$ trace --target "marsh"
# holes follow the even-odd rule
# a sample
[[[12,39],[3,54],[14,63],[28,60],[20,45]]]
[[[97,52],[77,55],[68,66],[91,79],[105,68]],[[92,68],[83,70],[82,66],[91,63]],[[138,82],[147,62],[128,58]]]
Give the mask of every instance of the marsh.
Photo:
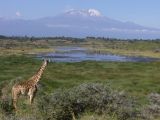
[[[88,49],[81,47],[73,46],[75,47],[69,46],[59,46],[61,47],[56,47],[54,52],[42,54],[37,55],[38,58],[48,58],[53,62],[73,62],[90,61],[103,61],[126,62],[144,62],[159,61],[160,59],[156,58],[147,57],[135,56],[128,56],[113,54],[109,53],[93,52],[88,51]]]

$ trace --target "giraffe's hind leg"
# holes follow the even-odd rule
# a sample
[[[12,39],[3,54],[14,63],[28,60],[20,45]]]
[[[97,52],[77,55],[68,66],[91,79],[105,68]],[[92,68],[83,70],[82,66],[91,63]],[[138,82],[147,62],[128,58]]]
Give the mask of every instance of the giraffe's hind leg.
[[[17,99],[13,99],[12,102],[14,109],[17,110]]]
[[[17,110],[17,104],[18,96],[18,92],[13,86],[12,91],[12,104],[15,110]]]

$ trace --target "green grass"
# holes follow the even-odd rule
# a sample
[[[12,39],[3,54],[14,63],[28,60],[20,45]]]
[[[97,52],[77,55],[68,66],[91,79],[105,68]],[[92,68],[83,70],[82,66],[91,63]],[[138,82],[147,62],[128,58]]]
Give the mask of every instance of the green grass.
[[[91,113],[92,114],[88,113],[89,114],[85,113],[80,119],[77,120],[119,120],[114,116],[109,116],[105,114],[103,115],[99,115]]]
[[[132,56],[142,56],[147,57],[160,58],[160,41],[154,41],[134,40],[129,40],[131,41],[125,40],[118,40],[110,39],[106,40],[100,39],[90,39],[86,38],[82,40],[71,40],[63,38],[48,39],[46,38],[39,40],[38,38],[37,40],[23,39],[21,41],[20,37],[19,40],[15,39],[9,40],[11,39],[0,39],[0,56],[7,55],[11,55],[34,54],[44,53],[51,52],[55,51],[55,47],[60,46],[80,46],[88,49],[88,52],[95,53],[100,53],[105,54],[109,53],[121,55]]]
[[[84,43],[84,47],[88,48],[88,51],[91,52],[100,53],[104,54],[109,53],[121,55],[132,56],[142,56],[147,57],[160,58],[160,42],[158,41],[145,41],[139,40],[135,41],[115,40],[109,40],[93,39],[88,39],[86,42],[86,46]]]
[[[39,89],[38,96],[45,96],[44,94],[48,95],[58,89],[69,89],[79,85],[83,83],[101,83],[114,89],[118,91],[125,91],[128,96],[131,96],[137,100],[139,107],[144,106],[148,104],[148,100],[146,96],[151,93],[160,93],[160,77],[159,73],[160,69],[160,62],[122,62],[106,62],[84,61],[86,62],[70,63],[49,63],[39,83]],[[33,41],[25,40],[21,41],[15,40],[0,40],[0,87],[1,89],[6,82],[8,86],[6,87],[7,91],[5,95],[10,94],[11,85],[15,82],[26,80],[34,74],[35,74],[41,65],[42,61],[34,58],[25,56],[25,54],[36,54],[46,52],[54,51],[54,47],[63,45],[68,46],[79,46],[84,47],[89,49],[89,52],[110,53],[125,55],[138,56],[144,56],[160,58],[160,42],[158,41],[116,41],[114,40],[110,41],[96,40],[92,40],[78,41],[78,42],[66,40],[56,39],[58,40],[41,40]],[[40,117],[39,109],[36,107],[37,102],[32,106],[28,106],[28,100],[22,97],[22,101],[18,102],[19,106],[21,106],[20,112],[16,116],[24,119],[27,115],[28,119],[33,116]],[[115,116],[102,115],[98,115],[93,113],[89,114],[85,113],[78,119],[82,120],[95,119],[101,119],[99,120],[108,119],[116,119]],[[35,101],[40,101],[38,97],[36,97]],[[0,114],[0,120],[2,115],[6,114]],[[10,101],[10,97],[6,99]]]
[[[49,63],[40,82],[40,83],[47,93],[59,88],[65,89],[66,88],[70,88],[78,85],[84,83],[99,83],[108,84],[114,89],[119,90],[123,90],[130,94],[131,95],[141,99],[143,102],[145,99],[145,95],[149,95],[147,94],[154,92],[160,93],[160,86],[159,88],[160,81],[160,77],[159,73],[160,69],[160,62],[149,62],[145,63],[141,62],[137,63],[131,62],[102,62],[84,61],[86,62],[70,63]],[[5,81],[11,82],[10,81],[18,79],[18,81],[23,80],[25,80],[32,76],[38,69],[40,66],[42,61],[29,57],[21,56],[10,56],[6,57],[0,57],[0,82]]]
[[[54,63],[56,62],[49,63],[39,83],[39,89],[38,96],[44,97],[44,94],[49,95],[58,89],[69,89],[79,85],[83,83],[101,83],[107,86],[109,86],[115,90],[120,91],[125,91],[127,95],[135,98],[138,103],[139,107],[136,109],[141,109],[141,106],[147,105],[148,103],[147,95],[151,93],[160,93],[160,86],[159,88],[160,81],[160,77],[159,73],[160,69],[160,62],[106,62],[84,61],[85,62],[69,63]],[[38,70],[42,63],[42,61],[34,58],[21,55],[14,55],[10,56],[0,56],[0,88],[2,88],[1,83],[7,83],[9,87],[13,82],[17,82],[21,81],[26,80],[34,74]],[[37,102],[32,106],[28,106],[28,100],[22,97],[18,104],[20,110],[17,115],[17,117],[22,118],[28,117],[29,120],[32,116],[40,117],[41,113],[37,112],[39,111],[37,107]],[[107,119],[111,119],[116,120],[115,116],[102,115],[98,115],[93,113],[93,115],[89,115],[86,113],[79,118],[80,120],[95,119],[101,119],[99,120]],[[11,93],[9,89],[6,94],[8,95]],[[36,96],[35,101],[41,100]],[[5,115],[4,113],[0,115]],[[10,99],[12,98],[8,98],[8,100]]]

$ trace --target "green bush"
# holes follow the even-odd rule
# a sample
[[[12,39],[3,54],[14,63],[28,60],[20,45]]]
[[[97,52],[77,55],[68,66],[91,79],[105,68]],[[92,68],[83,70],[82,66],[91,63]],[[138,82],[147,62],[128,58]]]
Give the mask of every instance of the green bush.
[[[160,94],[156,93],[152,93],[148,95],[149,103],[149,105],[145,106],[143,110],[142,111],[142,118],[146,120],[147,119],[152,120],[158,118],[160,118]]]
[[[136,117],[136,113],[134,110],[134,102],[130,99],[128,99],[126,95],[122,92],[116,92],[112,91],[109,87],[106,87],[100,84],[83,84],[81,85],[73,88],[66,91],[60,90],[53,93],[52,95],[48,96],[44,96],[39,102],[39,108],[44,115],[48,117],[48,119],[65,120],[70,120],[81,115],[81,113],[88,111],[97,113],[98,114],[106,113],[112,116],[115,115],[119,120],[123,120]]]
[[[152,94],[149,96],[151,103],[141,111],[137,112],[137,104],[134,99],[129,97],[125,92],[119,92],[111,89],[110,87],[95,83],[89,83],[85,84],[82,84],[76,87],[67,90],[65,89],[60,89],[55,91],[50,94],[45,94],[42,89],[39,89],[39,91],[35,100],[34,104],[32,106],[28,105],[25,105],[25,101],[19,101],[19,111],[16,113],[13,111],[11,103],[11,99],[10,97],[6,97],[6,99],[1,99],[0,102],[0,119],[7,120],[72,120],[79,119],[85,113],[91,113],[96,114],[99,116],[107,115],[107,116],[115,119],[116,120],[134,120],[139,118],[140,119],[152,119],[159,115],[159,94]],[[7,89],[8,87],[4,88]]]

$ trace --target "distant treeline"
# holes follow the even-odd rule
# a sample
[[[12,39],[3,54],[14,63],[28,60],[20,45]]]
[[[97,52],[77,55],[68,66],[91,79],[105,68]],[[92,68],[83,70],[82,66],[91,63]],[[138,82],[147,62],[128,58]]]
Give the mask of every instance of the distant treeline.
[[[123,39],[113,38],[99,37],[95,37],[89,36],[85,38],[80,38],[68,37],[62,36],[56,37],[58,36],[54,37],[37,37],[31,36],[33,37],[27,36],[8,36],[0,35],[0,39],[8,39],[13,40],[11,39],[16,40],[29,40],[33,41],[38,40],[61,40],[59,39],[64,40],[68,40],[72,41],[75,40],[79,41],[92,40],[100,40],[115,41],[113,40],[122,41],[160,41],[160,39]]]
[[[84,39],[85,38],[80,38],[66,37],[62,36],[58,37],[37,37],[31,36],[33,37],[25,36],[8,36],[0,35],[0,39],[9,39],[13,40],[11,39],[16,40],[32,40],[30,41],[34,40],[32,41],[37,40],[60,40],[58,39],[67,40],[76,40],[83,41]]]
[[[115,41],[113,40],[120,41],[160,41],[160,39],[123,39],[115,38],[111,38],[107,37],[109,38],[103,37],[86,37],[85,39],[99,40],[104,40],[113,41],[111,40]]]

